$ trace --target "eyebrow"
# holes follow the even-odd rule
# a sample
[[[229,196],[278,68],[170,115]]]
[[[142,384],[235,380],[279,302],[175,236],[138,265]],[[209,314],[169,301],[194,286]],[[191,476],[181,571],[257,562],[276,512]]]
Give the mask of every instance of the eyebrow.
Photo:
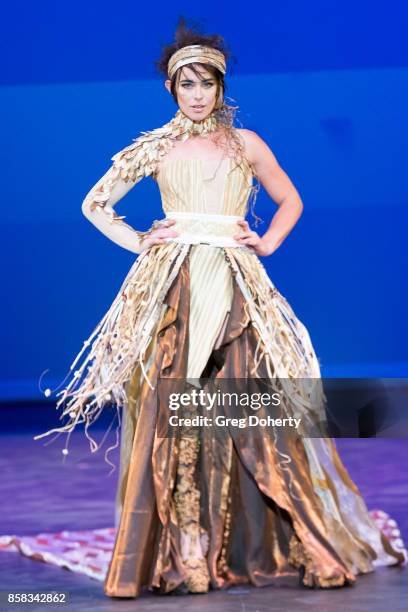
[[[199,82],[199,81],[192,81],[194,80],[188,79],[183,79],[179,81],[182,82],[186,82],[190,83]],[[209,78],[201,80],[200,81],[201,82],[207,82],[212,81],[215,79],[213,78]]]

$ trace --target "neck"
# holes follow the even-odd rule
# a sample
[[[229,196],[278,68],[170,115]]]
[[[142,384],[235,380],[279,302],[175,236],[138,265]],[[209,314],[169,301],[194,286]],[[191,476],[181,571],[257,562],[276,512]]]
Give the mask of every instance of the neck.
[[[183,128],[191,134],[204,135],[216,131],[218,127],[218,123],[214,110],[208,116],[201,120],[197,121],[191,119],[180,109],[176,112],[176,117]]]

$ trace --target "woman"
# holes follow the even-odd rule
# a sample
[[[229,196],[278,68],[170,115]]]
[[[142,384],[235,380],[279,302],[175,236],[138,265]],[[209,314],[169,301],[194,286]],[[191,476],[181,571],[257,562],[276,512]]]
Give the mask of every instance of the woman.
[[[299,575],[304,586],[333,587],[354,583],[356,574],[371,572],[375,566],[404,563],[404,552],[393,547],[372,521],[356,486],[349,478],[330,439],[309,437],[305,434],[325,419],[319,365],[307,331],[269,278],[258,257],[272,255],[300,218],[303,206],[299,194],[267,145],[255,132],[233,127],[234,109],[225,104],[224,95],[227,52],[220,36],[204,36],[179,24],[175,42],[164,50],[158,66],[167,76],[165,86],[179,106],[176,116],[161,128],[144,134],[112,158],[114,163],[84,199],[83,212],[97,228],[122,247],[139,254],[108,313],[98,325],[73,364],[73,379],[61,393],[67,425],[51,430],[69,432],[83,422],[93,450],[98,448],[87,429],[110,400],[122,407],[121,460],[117,499],[117,538],[103,589],[109,597],[136,597],[143,586],[162,593],[202,592],[243,582],[258,586],[277,583],[284,576]],[[188,422],[174,435],[161,435],[159,422],[168,406],[157,391],[159,380],[184,380],[190,389],[199,387],[201,381],[269,380],[285,396],[280,415],[301,423],[296,436],[273,427],[262,433],[226,426],[220,438]],[[134,231],[112,208],[144,176],[152,176],[159,186],[165,217],[147,232]],[[251,230],[245,218],[250,196],[254,194],[253,177],[257,177],[279,208],[263,237]],[[305,383],[317,380],[312,393]]]

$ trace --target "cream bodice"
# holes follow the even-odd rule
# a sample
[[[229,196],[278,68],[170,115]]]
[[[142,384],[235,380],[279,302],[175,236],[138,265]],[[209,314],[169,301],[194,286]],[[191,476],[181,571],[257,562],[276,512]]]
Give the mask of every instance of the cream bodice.
[[[165,160],[160,164],[160,169],[156,176],[161,195],[163,211],[167,213],[174,212],[246,216],[248,201],[251,192],[253,175],[248,163],[237,164],[232,158],[227,157],[220,160],[188,159],[180,159],[176,158]]]
[[[249,199],[253,186],[253,173],[248,161],[244,159],[240,165],[231,157],[226,156],[213,159],[203,159],[190,157],[184,150],[183,157],[172,156],[164,158],[157,168],[155,178],[160,191],[164,216],[178,220],[172,229],[178,232],[178,237],[167,238],[165,242],[202,242],[220,246],[240,246],[232,236],[243,232],[241,227],[237,233],[237,220],[246,218]],[[125,216],[119,216],[113,208],[142,177],[127,181],[113,164],[88,193],[82,205],[82,210],[86,217],[103,233],[117,244],[137,254],[141,252],[141,232],[124,222]]]

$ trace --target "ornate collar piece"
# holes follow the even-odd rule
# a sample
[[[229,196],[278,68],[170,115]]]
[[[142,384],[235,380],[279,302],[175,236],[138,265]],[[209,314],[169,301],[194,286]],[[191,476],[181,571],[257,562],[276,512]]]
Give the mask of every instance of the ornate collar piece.
[[[212,113],[202,121],[194,121],[190,119],[180,110],[178,110],[175,116],[174,120],[178,122],[180,126],[183,126],[184,130],[190,135],[205,135],[212,132],[217,131],[218,123],[214,113]]]
[[[194,135],[205,135],[217,130],[219,122],[215,111],[202,121],[194,121],[190,119],[179,109],[171,120],[161,127],[148,132],[144,132],[130,145],[126,147],[111,158],[114,162],[114,166],[121,178],[126,182],[130,180],[135,182],[154,173],[156,165],[177,141],[183,141]]]

